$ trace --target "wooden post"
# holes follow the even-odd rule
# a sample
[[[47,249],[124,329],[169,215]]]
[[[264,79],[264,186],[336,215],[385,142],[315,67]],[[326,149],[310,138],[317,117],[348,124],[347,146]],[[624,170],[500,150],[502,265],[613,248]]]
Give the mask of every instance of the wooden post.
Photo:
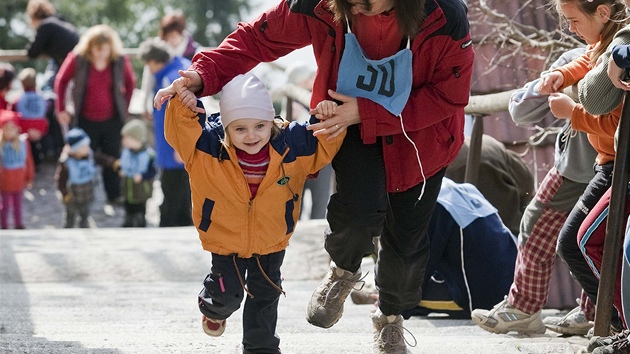
[[[594,332],[595,336],[609,336],[610,318],[613,305],[613,297],[615,289],[615,281],[618,269],[619,253],[621,249],[621,244],[624,234],[626,221],[624,215],[624,209],[626,200],[629,168],[628,157],[630,153],[630,100],[626,92],[623,107],[622,115],[619,125],[619,137],[613,173],[611,196],[606,230],[602,264],[600,272],[601,276],[598,291]]]
[[[476,185],[478,179],[478,175],[481,156],[482,142],[482,138],[484,130],[483,120],[484,116],[476,113],[473,117],[473,126],[471,134],[467,159],[464,182]]]
[[[286,96],[286,104],[285,111],[286,117],[283,117],[288,121],[293,121],[293,102],[294,102],[292,98],[288,96]]]

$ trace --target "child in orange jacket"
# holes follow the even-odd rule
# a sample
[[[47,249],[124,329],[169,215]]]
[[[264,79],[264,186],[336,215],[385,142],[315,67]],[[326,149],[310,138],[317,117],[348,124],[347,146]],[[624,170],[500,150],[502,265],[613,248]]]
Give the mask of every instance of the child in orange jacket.
[[[212,268],[198,297],[199,308],[202,313],[202,328],[209,336],[220,336],[224,331],[227,319],[240,307],[246,293],[243,315],[243,352],[279,353],[279,336],[275,333],[278,311],[279,296],[282,292],[281,267],[286,249],[300,214],[301,195],[306,179],[330,162],[341,146],[346,131],[333,138],[327,131],[317,136],[307,128],[307,124],[290,123],[276,117],[270,95],[265,87],[254,75],[246,74],[237,76],[223,87],[220,102],[220,113],[207,116],[192,110],[183,105],[179,98],[171,99],[165,112],[165,138],[181,157],[189,174],[192,194],[193,221],[204,249],[212,253]],[[323,101],[315,108],[319,113],[328,116],[332,115],[338,105],[331,101]],[[160,91],[171,97],[181,90],[182,77]]]

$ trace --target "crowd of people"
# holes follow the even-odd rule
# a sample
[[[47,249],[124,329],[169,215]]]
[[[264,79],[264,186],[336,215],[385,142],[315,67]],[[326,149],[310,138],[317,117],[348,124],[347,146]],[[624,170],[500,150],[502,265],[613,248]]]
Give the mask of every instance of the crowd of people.
[[[48,58],[48,64],[39,81],[35,69],[28,67],[18,73],[10,63],[0,63],[0,108],[3,113],[2,124],[7,135],[2,141],[4,145],[14,140],[24,142],[12,144],[17,152],[27,157],[9,166],[10,157],[3,156],[4,167],[0,176],[3,187],[2,228],[26,228],[21,215],[22,190],[29,186],[39,164],[45,160],[57,159],[55,178],[61,201],[65,208],[65,227],[73,228],[78,217],[78,227],[89,227],[88,218],[97,179],[95,173],[100,172],[108,207],[119,206],[124,207],[125,219],[121,227],[141,227],[146,225],[144,213],[147,199],[151,197],[153,178],[160,178],[164,197],[160,215],[160,226],[187,226],[192,224],[188,181],[188,177],[178,156],[163,138],[163,117],[145,113],[136,119],[129,114],[129,105],[138,81],[130,57],[122,53],[123,45],[115,29],[105,24],[94,25],[80,34],[76,28],[57,14],[55,7],[47,0],[29,0],[25,11],[35,34],[27,49],[27,56],[33,59]],[[160,24],[159,35],[144,42],[140,54],[148,75],[142,83],[148,99],[181,69],[190,65],[190,59],[200,47],[187,32],[185,17],[179,9],[164,16]],[[23,89],[19,96],[7,101],[14,79],[20,80]],[[18,165],[23,172],[19,174],[6,173],[9,168],[16,169]],[[129,173],[140,171],[141,178],[130,178]],[[154,126],[156,132],[148,133],[147,126]],[[8,218],[13,212],[13,224]],[[141,161],[144,167],[134,166]],[[10,132],[14,130],[18,132],[15,137]],[[157,137],[149,142],[149,135]]]
[[[408,353],[411,344],[404,331],[404,319],[437,311],[468,318],[481,328],[499,334],[511,332],[543,334],[547,329],[567,335],[588,335],[592,329],[602,261],[604,230],[616,151],[616,134],[622,109],[621,95],[630,85],[621,79],[630,67],[629,21],[624,0],[552,0],[557,13],[588,46],[567,52],[546,71],[513,94],[508,108],[515,123],[535,123],[549,114],[566,121],[556,141],[554,164],[530,201],[506,227],[499,211],[474,186],[456,183],[445,177],[464,144],[464,108],[468,103],[475,56],[464,3],[459,0],[324,0],[308,3],[282,1],[249,23],[243,23],[215,49],[202,49],[188,33],[182,11],[174,11],[161,19],[159,35],[143,42],[138,50],[144,66],[140,87],[143,94],[141,117],[130,118],[128,108],[138,82],[129,57],[122,54],[122,42],[114,28],[100,23],[81,33],[58,16],[48,0],[29,0],[26,11],[37,34],[27,50],[30,57],[48,56],[44,85],[37,89],[33,68],[16,73],[10,64],[0,62],[0,155],[1,228],[17,227],[25,228],[21,213],[22,191],[32,183],[38,165],[48,152],[59,158],[55,178],[66,212],[64,227],[86,227],[99,169],[108,203],[124,205],[124,227],[145,227],[146,200],[152,196],[153,180],[159,178],[164,200],[160,208],[160,227],[194,225],[204,249],[212,254],[212,267],[198,296],[202,330],[210,336],[222,336],[229,318],[244,302],[242,353],[280,353],[280,339],[276,331],[279,295],[283,294],[281,267],[288,242],[300,217],[305,191],[310,190],[313,201],[310,218],[327,218],[324,247],[331,257],[330,267],[306,306],[306,320],[316,327],[331,328],[341,319],[346,298],[365,282],[360,265],[365,256],[375,257],[375,288],[368,298],[373,304],[374,353]],[[291,109],[293,117],[278,118],[267,87],[249,70],[311,44],[319,67],[309,68],[297,63],[285,71],[290,83],[312,91],[310,106]],[[625,311],[630,306],[629,237],[621,251],[609,337],[592,337],[587,350],[594,353],[630,353]],[[557,253],[583,290],[577,307],[562,317],[541,318]],[[207,112],[199,98],[221,93],[218,113]],[[16,77],[25,91],[16,101],[8,102],[5,95]],[[579,86],[577,100],[563,93],[564,87]],[[450,303],[444,309],[430,304],[433,298]],[[150,143],[148,121],[154,126]]]

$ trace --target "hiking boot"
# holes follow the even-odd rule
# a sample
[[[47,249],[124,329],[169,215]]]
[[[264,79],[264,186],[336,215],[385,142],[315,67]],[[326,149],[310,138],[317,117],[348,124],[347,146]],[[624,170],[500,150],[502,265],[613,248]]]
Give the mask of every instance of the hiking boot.
[[[337,267],[332,261],[329,270],[312,295],[311,299],[307,307],[307,312],[306,317],[307,321],[313,325],[324,328],[330,328],[342,317],[344,303],[347,297],[356,284],[361,281],[361,270],[354,273]]]
[[[521,311],[510,305],[506,296],[503,301],[494,306],[492,310],[476,309],[472,311],[471,316],[472,321],[483,329],[490,332],[500,334],[505,334],[511,331],[515,331],[521,334],[525,333],[530,334],[545,334],[546,328],[541,317],[541,310],[533,314],[528,314]]]
[[[579,306],[578,306],[562,317],[550,316],[545,318],[543,322],[547,328],[555,332],[568,335],[580,335],[584,336],[587,335],[589,330],[593,327],[593,323],[586,318],[584,313]]]
[[[596,348],[591,352],[594,354],[630,354],[630,342],[628,342],[628,338],[624,338],[615,342],[610,345],[605,346]]]
[[[374,329],[373,336],[374,340],[373,353],[378,354],[405,354],[410,353],[407,347],[407,342],[404,335],[403,319],[401,315],[394,315],[386,316],[378,309],[371,317]],[[411,346],[414,346],[418,343],[415,343]]]
[[[226,325],[226,319],[221,320],[217,320],[209,318],[204,315],[202,317],[202,326],[203,330],[207,335],[215,337],[219,337],[224,333]]]
[[[606,337],[593,336],[589,341],[589,343],[587,346],[587,350],[589,353],[593,351],[597,348],[611,345],[616,342],[623,339],[627,339],[630,333],[630,330],[623,330],[622,332]]]

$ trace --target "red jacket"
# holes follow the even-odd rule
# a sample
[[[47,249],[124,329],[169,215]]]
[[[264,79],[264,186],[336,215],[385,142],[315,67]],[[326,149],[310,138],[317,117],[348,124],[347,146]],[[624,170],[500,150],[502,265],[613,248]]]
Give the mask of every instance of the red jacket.
[[[18,168],[6,169],[2,167],[2,154],[0,154],[0,191],[13,193],[22,191],[30,184],[33,182],[35,170],[34,163],[30,147],[27,141],[27,134],[23,134],[19,135],[20,147],[26,149],[26,160],[24,161],[24,165]],[[13,144],[13,142],[4,142],[4,144]],[[3,147],[1,144],[0,149]]]
[[[411,48],[413,55],[413,79],[411,95],[402,113],[407,134],[414,142],[418,150],[425,177],[430,177],[448,165],[456,156],[463,142],[464,108],[468,103],[474,56],[465,7],[461,0],[426,0],[426,18],[418,34],[412,39]],[[261,62],[269,62],[308,45],[312,45],[318,68],[311,100],[311,106],[327,98],[327,90],[336,88],[337,74],[344,43],[345,24],[333,22],[333,15],[327,7],[326,1],[300,0],[287,0],[268,10],[250,23],[240,23],[236,31],[229,35],[216,49],[199,53],[194,57],[191,69],[197,71],[203,80],[204,88],[199,96],[214,95],[234,76],[247,72]],[[375,143],[381,136],[387,175],[387,190],[391,192],[404,191],[423,181],[415,150],[403,134],[400,121],[381,106],[367,99],[358,98],[362,138],[365,144]]]
[[[84,57],[71,51],[66,58],[60,68],[55,80],[54,89],[57,96],[55,103],[56,112],[66,111],[66,94],[71,80],[74,80],[74,87],[72,91],[72,100],[75,106],[75,116],[72,125],[75,127],[78,115],[90,121],[102,122],[113,117],[118,117],[124,124],[133,92],[136,85],[136,78],[131,61],[128,56],[121,56],[114,60],[104,69],[99,71]]]

